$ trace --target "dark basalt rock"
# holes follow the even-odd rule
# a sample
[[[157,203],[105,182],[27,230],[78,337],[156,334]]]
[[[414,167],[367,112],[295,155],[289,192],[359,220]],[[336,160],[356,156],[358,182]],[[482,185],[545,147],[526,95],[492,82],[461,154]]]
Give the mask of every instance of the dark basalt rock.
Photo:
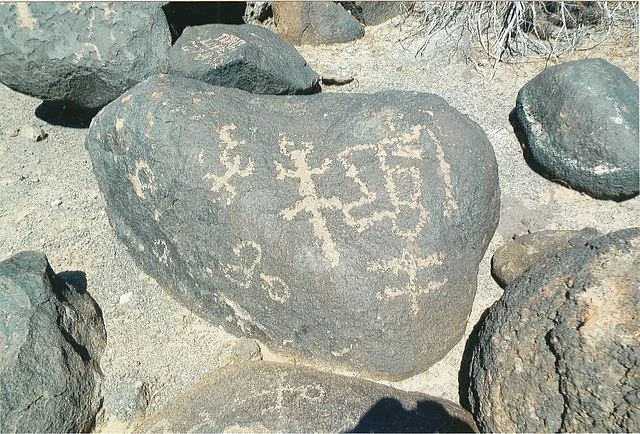
[[[505,289],[503,297],[490,308],[470,339],[463,359],[468,361],[463,368],[462,387],[461,401],[468,406],[482,432],[637,432],[640,428],[640,408],[637,403],[640,386],[640,355],[638,313],[640,306],[640,228],[630,228],[611,233],[561,252],[535,265]]]
[[[564,250],[583,245],[589,241],[602,235],[596,230],[592,228],[586,228],[579,231],[568,230],[564,231],[540,231],[518,237],[497,249],[492,258],[492,275],[499,285],[504,288],[512,283],[534,265]]]
[[[136,432],[478,432],[471,415],[454,403],[419,393],[403,391],[361,379],[316,371],[306,367],[266,362],[246,362],[226,367],[206,377],[164,409],[146,420]]]
[[[550,179],[565,184],[599,199],[623,200],[639,195],[640,181],[638,86],[620,69],[600,58],[565,63],[548,68],[530,81],[519,91],[516,104],[516,128],[522,129],[523,143],[525,155],[532,167]]]
[[[21,252],[0,263],[0,311],[4,317],[0,324],[0,422],[0,432],[89,432],[102,402],[101,393],[102,373],[98,363],[106,345],[106,333],[100,309],[88,293],[78,291],[53,273],[44,254],[32,252]]]
[[[496,227],[500,208],[496,158],[483,130],[434,94],[390,91],[376,94],[325,94],[287,97],[251,94],[180,77],[160,75],[147,80],[104,109],[94,118],[86,142],[96,176],[104,195],[111,224],[138,264],[185,305],[231,332],[257,338],[283,353],[384,378],[403,378],[422,372],[442,357],[462,338],[475,295],[478,266]]]
[[[78,109],[97,110],[116,98],[133,86],[151,75],[168,71],[170,35],[166,20],[159,4],[138,2],[102,3],[39,2],[35,3],[4,3],[0,5],[0,82],[19,92],[46,100],[61,101]]]
[[[318,85],[319,77],[307,64],[305,60],[294,47],[274,33],[264,28],[252,25],[235,25],[214,24],[187,28],[172,48],[170,54],[170,73],[199,80],[214,85],[238,88],[252,93],[275,94],[305,94],[320,90]]]

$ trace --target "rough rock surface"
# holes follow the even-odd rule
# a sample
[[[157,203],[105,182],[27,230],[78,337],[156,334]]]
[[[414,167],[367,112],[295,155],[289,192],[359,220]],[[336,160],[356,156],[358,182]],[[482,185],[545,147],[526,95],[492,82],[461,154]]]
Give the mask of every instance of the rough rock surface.
[[[471,415],[454,403],[419,393],[403,391],[361,379],[320,372],[305,367],[286,364],[263,362],[249,362],[229,366],[206,377],[158,414],[152,416],[138,428],[136,432],[477,432]]]
[[[534,266],[519,279],[505,289],[503,297],[491,307],[467,346],[468,374],[468,404],[481,431],[486,432],[637,432],[640,428],[640,408],[638,404],[640,385],[640,355],[638,313],[640,309],[640,228],[631,228],[614,232],[560,253],[553,258]]]
[[[483,130],[436,95],[393,91],[375,94],[328,94],[283,97],[253,94],[174,76],[161,75],[149,79],[107,107],[93,120],[86,143],[98,181],[106,200],[110,222],[139,265],[189,307],[236,334],[242,332],[296,356],[388,378],[403,378],[422,371],[446,354],[464,332],[476,288],[477,267],[497,225],[499,198],[495,157]]]
[[[352,16],[365,25],[369,26],[380,24],[394,17],[403,13],[410,6],[412,2],[391,1],[341,1],[340,4],[348,11],[352,14]]]
[[[339,4],[329,1],[295,1],[293,2],[272,2],[272,9],[277,28],[278,34],[294,45],[301,45],[305,44],[312,45],[343,43],[355,40],[364,36],[364,27]]]
[[[179,1],[175,2],[168,2],[162,6],[171,34],[172,42],[176,41],[188,27],[212,24],[222,24],[239,25],[245,23],[243,17],[246,7],[245,2],[225,1],[214,1],[210,2],[198,1]]]
[[[80,3],[58,2],[14,3],[0,3],[0,82],[17,91],[45,100],[64,101],[83,109],[97,110],[152,74],[167,71],[170,45],[170,34],[164,14],[157,3]]]
[[[552,256],[561,251],[575,247],[579,247],[589,241],[601,235],[596,229],[586,228],[578,231],[568,230],[563,231],[553,230],[546,230],[520,236],[498,248],[492,258],[492,275],[499,285],[503,288],[516,280],[525,272],[534,265]]]
[[[255,2],[246,2],[245,12],[243,16],[243,19],[246,24],[260,25],[273,30],[276,31],[276,27],[273,18],[273,13],[270,1],[257,1]]]
[[[620,69],[604,60],[598,58],[564,63],[548,68],[527,83],[518,94],[516,105],[517,125],[523,130],[525,155],[533,167],[552,180],[560,182],[600,199],[624,200],[639,195],[639,131],[638,86]]]
[[[78,291],[54,274],[44,254],[23,251],[0,263],[0,310],[4,318],[0,323],[0,419],[0,432],[86,432],[91,428],[101,403],[100,389],[102,378],[99,361],[106,345],[106,333],[100,309],[88,293]]]
[[[238,88],[252,93],[275,94],[306,94],[319,90],[318,84],[319,76],[307,64],[305,60],[294,47],[274,33],[264,28],[252,25],[236,25],[212,24],[200,26],[187,27],[170,51],[170,72],[174,74],[203,81],[214,85]]]

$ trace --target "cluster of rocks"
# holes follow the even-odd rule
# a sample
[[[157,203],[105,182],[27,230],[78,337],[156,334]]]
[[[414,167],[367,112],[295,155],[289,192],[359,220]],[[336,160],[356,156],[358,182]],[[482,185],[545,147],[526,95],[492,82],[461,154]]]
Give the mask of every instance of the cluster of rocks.
[[[492,272],[506,293],[485,315],[468,342],[461,374],[461,401],[474,417],[455,404],[421,394],[402,392],[359,378],[330,374],[315,369],[348,371],[372,379],[398,380],[421,373],[443,357],[463,336],[476,292],[478,267],[497,226],[500,208],[497,164],[490,141],[480,127],[435,94],[389,91],[372,94],[318,94],[320,78],[292,46],[267,29],[246,24],[185,24],[186,4],[0,4],[0,81],[21,92],[98,111],[84,142],[106,202],[110,224],[137,264],[186,307],[236,335],[252,338],[316,368],[248,360],[212,374],[143,425],[141,431],[344,431],[476,431],[497,431],[638,430],[640,421],[637,403],[639,353],[637,339],[639,228],[602,235],[593,230],[539,233],[516,239],[495,254]],[[10,319],[1,330],[8,350],[2,353],[1,431],[77,431],[89,429],[100,404],[100,357],[106,341],[100,310],[84,289],[74,289],[53,273],[42,255],[23,253],[0,264],[0,306]],[[550,67],[520,90],[512,118],[532,167],[549,177],[599,198],[622,200],[638,195],[638,87],[618,69],[599,58]],[[400,6],[381,3],[387,13],[363,2],[301,2],[270,4],[279,33],[295,43],[326,43],[328,34],[342,41],[362,33],[362,25],[394,15]],[[267,13],[254,4],[250,13],[264,18]]]

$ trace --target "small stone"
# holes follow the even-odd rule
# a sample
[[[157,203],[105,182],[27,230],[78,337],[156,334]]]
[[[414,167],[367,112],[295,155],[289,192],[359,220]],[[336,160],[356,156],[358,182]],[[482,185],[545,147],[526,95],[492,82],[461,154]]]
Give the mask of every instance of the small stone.
[[[119,300],[119,304],[124,304],[128,303],[131,299],[133,294],[132,291],[130,291],[120,296]]]
[[[50,205],[55,208],[56,207],[60,206],[62,203],[62,201],[58,199],[58,200],[53,201]]]
[[[34,142],[38,142],[43,140],[49,136],[42,128],[31,125],[28,125],[23,127],[20,131],[22,132],[22,136],[28,140]]]

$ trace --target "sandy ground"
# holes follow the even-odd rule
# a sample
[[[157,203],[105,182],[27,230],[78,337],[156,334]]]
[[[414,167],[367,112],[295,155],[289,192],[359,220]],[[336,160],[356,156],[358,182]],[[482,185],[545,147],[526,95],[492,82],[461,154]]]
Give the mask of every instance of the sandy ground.
[[[108,336],[108,346],[102,360],[104,375],[104,410],[98,432],[131,430],[144,416],[156,411],[205,374],[236,359],[236,338],[200,319],[171,299],[150,277],[139,271],[125,249],[116,239],[107,221],[104,201],[92,172],[90,159],[83,145],[87,129],[69,128],[47,124],[33,114],[41,101],[12,91],[0,84],[0,261],[22,250],[45,251],[55,272],[80,271],[86,274],[87,288],[103,309]],[[480,266],[477,295],[466,332],[471,331],[483,311],[500,297],[502,291],[490,276],[490,259],[495,249],[513,236],[544,229],[578,229],[590,226],[605,232],[632,226],[640,226],[640,198],[623,202],[599,201],[549,181],[532,171],[523,159],[521,148],[508,121],[518,90],[545,67],[544,60],[517,65],[502,65],[490,80],[491,65],[481,61],[477,67],[452,50],[453,43],[445,34],[432,43],[421,57],[414,56],[424,41],[421,37],[407,38],[418,22],[410,19],[403,22],[395,20],[368,29],[364,38],[352,43],[321,47],[298,47],[301,53],[318,73],[325,75],[352,75],[357,79],[349,86],[326,88],[328,92],[374,92],[388,89],[411,90],[436,93],[483,128],[492,143],[498,160],[502,203],[500,224]],[[397,383],[386,383],[402,389],[419,391],[458,402],[458,371],[465,340],[464,338],[446,357],[424,373]],[[612,41],[589,52],[580,52],[571,58],[603,57],[621,68],[637,82],[638,78],[638,40]],[[48,136],[37,142],[29,134],[29,128],[44,131]]]

